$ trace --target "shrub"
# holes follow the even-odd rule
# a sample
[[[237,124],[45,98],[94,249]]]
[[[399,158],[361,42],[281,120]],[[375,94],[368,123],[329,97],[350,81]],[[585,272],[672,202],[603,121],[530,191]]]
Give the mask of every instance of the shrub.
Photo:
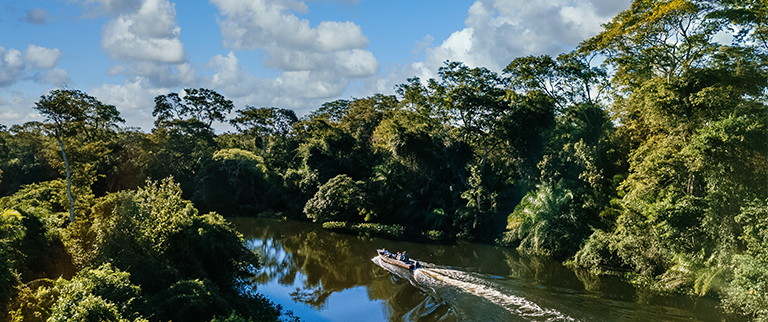
[[[361,234],[368,236],[377,236],[393,238],[398,238],[403,236],[405,232],[405,227],[398,225],[388,225],[376,223],[363,223],[359,224],[354,224],[351,228]]]
[[[734,268],[732,280],[726,290],[723,302],[728,309],[753,316],[756,321],[768,321],[768,270],[765,269],[768,265],[768,200],[762,202],[754,201],[737,216],[736,220],[744,225],[742,239],[747,243],[747,253],[734,256],[732,263]]]
[[[364,207],[364,197],[362,189],[360,187],[361,183],[353,181],[349,176],[341,174],[331,179],[320,187],[318,192],[306,204],[304,210],[305,214],[316,222],[336,221],[337,220],[358,222],[362,220],[361,211]]]
[[[113,269],[111,265],[107,264],[95,269],[87,269],[80,272],[70,281],[59,278],[54,284],[53,291],[58,297],[51,310],[51,315],[48,321],[118,321],[141,320],[137,309],[142,305],[141,289],[131,283],[129,273]]]
[[[507,231],[499,243],[505,245],[517,246],[518,250],[527,254],[559,257],[565,257],[576,252],[583,236],[584,224],[579,221],[571,207],[573,196],[572,192],[558,184],[554,186],[546,184],[539,184],[537,190],[529,192],[515,209],[508,219]]]

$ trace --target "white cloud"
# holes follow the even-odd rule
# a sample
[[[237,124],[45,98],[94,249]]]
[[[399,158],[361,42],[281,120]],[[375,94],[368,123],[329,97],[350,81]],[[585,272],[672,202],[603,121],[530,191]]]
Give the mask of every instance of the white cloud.
[[[116,106],[120,112],[120,116],[126,120],[125,125],[139,127],[144,131],[148,131],[153,128],[154,117],[151,115],[154,108],[154,97],[161,95],[168,94],[171,90],[167,88],[157,87],[146,79],[139,77],[128,79],[123,85],[105,84],[100,86],[89,91],[89,93],[104,103]]]
[[[66,85],[71,82],[70,75],[65,70],[55,67],[45,72],[41,79],[46,83],[51,84],[57,87]]]
[[[146,82],[157,87],[169,87],[188,86],[196,83],[196,73],[191,64],[187,62],[184,46],[180,39],[181,30],[177,23],[175,5],[167,0],[144,0],[137,9],[129,10],[135,4],[131,2],[114,3],[104,4],[115,8],[120,7],[128,11],[109,21],[104,28],[101,45],[103,50],[114,60],[126,64],[116,65],[108,70],[108,74],[115,75],[120,74],[130,77],[140,77]]]
[[[207,86],[222,90],[224,94],[235,102],[236,106],[252,105],[257,106],[274,106],[293,109],[302,114],[316,108],[329,99],[337,97],[348,87],[349,81],[330,73],[321,73],[305,71],[286,71],[275,79],[258,78],[245,72],[239,60],[231,51],[227,56],[218,55],[210,59],[207,65],[217,72],[205,81]]]
[[[18,81],[23,74],[26,68],[26,63],[24,62],[22,53],[15,49],[4,50],[6,49],[0,46],[0,87],[10,86],[12,84]]]
[[[32,108],[39,97],[30,95],[17,91],[9,91],[4,94],[11,94],[8,98],[0,96],[0,124],[5,125],[9,127],[15,124],[22,124],[31,121],[39,121],[42,119],[38,113]]]
[[[24,53],[12,48],[7,50],[0,46],[0,87],[8,87],[22,80],[29,79],[39,82],[44,82],[58,86],[70,82],[69,74],[64,70],[56,67],[60,58],[64,56],[57,48],[50,49],[32,44],[27,47]],[[30,71],[33,69],[37,71]]]
[[[64,56],[59,49],[55,48],[51,49],[30,44],[27,48],[24,54],[24,60],[29,63],[33,65],[35,69],[49,69],[54,68],[57,64],[59,59]]]
[[[211,59],[208,65],[217,71],[209,80],[211,85],[222,88],[227,95],[253,105],[266,105],[305,109],[309,106],[319,105],[323,100],[338,98],[353,81],[378,75],[380,64],[373,53],[365,49],[370,42],[360,27],[352,22],[323,21],[313,28],[308,20],[298,18],[295,14],[307,12],[308,8],[305,3],[294,0],[212,0],[222,14],[218,22],[221,29],[224,45],[235,50],[261,50],[265,55],[264,64],[268,67],[276,67],[281,73],[276,79],[262,79],[245,74],[237,58],[231,51],[226,57],[219,55]]]
[[[344,76],[351,78],[364,78],[376,74],[379,68],[379,64],[374,55],[369,51],[356,49],[351,51],[340,51],[336,53],[336,64],[339,66],[338,71]]]
[[[324,53],[342,50],[363,49],[368,45],[369,40],[363,33],[359,26],[351,22],[345,22],[323,21],[315,28],[310,27],[310,22],[305,19],[299,19],[293,12],[305,13],[308,9],[304,3],[293,0],[212,0],[224,17],[219,22],[226,45],[236,50],[249,50],[264,49],[271,53],[272,50],[289,51],[300,51],[316,53]]]
[[[465,21],[466,28],[455,32],[438,47],[426,49],[426,64],[433,69],[440,66],[445,60],[461,61],[471,66],[483,66],[495,71],[499,71],[515,58],[528,55],[548,54],[553,56],[570,50],[583,40],[596,34],[601,30],[601,24],[607,22],[621,10],[629,7],[630,0],[613,0],[606,6],[606,0],[545,0],[533,2],[513,0],[477,0],[468,11],[468,17]]]
[[[361,28],[357,25],[351,22],[342,22],[322,21],[317,29],[317,34],[316,38],[319,43],[318,49],[324,51],[331,51],[353,49],[360,49],[364,48],[369,44],[369,40],[363,33]]]
[[[163,87],[169,87],[188,86],[196,83],[196,72],[189,63],[185,63],[172,65],[165,64],[148,61],[144,61],[125,65],[115,65],[106,72],[111,75],[116,75],[120,74],[131,77],[141,77],[145,79],[156,86]]]
[[[180,40],[180,28],[176,25],[175,10],[174,5],[166,0],[146,0],[137,12],[121,15],[108,23],[104,30],[102,42],[102,49],[113,59],[121,61],[148,61],[171,64],[176,64],[184,62],[186,53]]]
[[[498,73],[517,57],[547,54],[554,56],[569,51],[582,41],[602,31],[601,24],[606,23],[621,11],[629,8],[631,0],[551,0],[531,1],[509,0],[476,0],[469,9],[464,28],[454,32],[438,46],[430,46],[434,39],[428,35],[422,40],[417,40],[414,54],[417,58],[422,51],[424,55],[422,60],[400,65],[391,65],[386,68],[385,77],[364,80],[355,95],[363,96],[379,93],[392,93],[395,85],[405,83],[408,77],[419,77],[423,81],[437,77],[437,69],[443,66],[446,60],[462,62],[471,67],[482,66]]]

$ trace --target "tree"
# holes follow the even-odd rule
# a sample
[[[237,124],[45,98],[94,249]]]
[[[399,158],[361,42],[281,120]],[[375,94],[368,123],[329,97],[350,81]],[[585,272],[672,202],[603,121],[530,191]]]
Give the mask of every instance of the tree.
[[[217,150],[216,136],[212,129],[201,122],[193,120],[175,120],[163,123],[152,131],[150,138],[152,145],[152,158],[149,162],[147,172],[151,179],[160,180],[172,176],[182,187],[186,195],[191,196],[196,184],[197,176],[205,164]]]
[[[596,104],[608,88],[608,76],[605,68],[591,67],[591,58],[581,52],[572,52],[567,54],[562,54],[555,59],[547,55],[522,57],[514,59],[504,70],[509,85],[512,89],[523,93],[540,92],[552,98],[560,111],[577,104]]]
[[[365,202],[363,192],[360,188],[361,182],[356,182],[346,175],[338,175],[321,186],[315,196],[306,203],[304,210],[308,217],[317,222],[336,221],[360,221],[361,213],[365,206]]]
[[[216,152],[211,159],[202,169],[199,175],[196,190],[192,199],[201,210],[213,210],[230,215],[252,215],[267,210],[275,198],[269,194],[271,188],[281,187],[269,180],[269,172],[264,164],[264,159],[248,151],[237,149],[224,149]]]
[[[67,186],[67,191],[70,202],[70,222],[74,222],[74,213],[75,201],[71,191],[71,182],[72,172],[66,152],[64,139],[78,135],[85,135],[80,141],[89,141],[94,140],[104,132],[115,129],[118,122],[124,122],[115,106],[103,104],[95,98],[79,90],[64,89],[51,91],[48,95],[43,95],[34,108],[43,116],[46,123],[45,127],[50,135],[54,136],[58,142],[66,170]]]
[[[768,53],[768,3],[763,0],[707,0],[706,2],[716,9],[707,16],[709,18],[725,24],[732,24],[739,27],[734,29],[737,31],[734,40],[742,45],[753,46],[763,51],[763,53]]]
[[[154,123],[157,127],[160,123],[175,120],[185,120],[188,118],[192,118],[204,124],[208,127],[212,126],[213,121],[224,122],[226,115],[233,109],[234,105],[232,101],[228,100],[222,95],[215,91],[203,88],[196,89],[186,88],[182,97],[177,93],[171,93],[155,97],[155,106],[152,115],[158,118]]]
[[[298,120],[298,118],[293,110],[270,107],[266,107],[256,108],[248,105],[244,110],[236,111],[238,116],[229,122],[242,133],[254,136],[256,140],[257,147],[264,148],[266,138],[275,135],[286,136],[290,133],[293,126]]]
[[[105,264],[95,269],[86,269],[80,272],[70,281],[60,278],[54,282],[53,292],[59,296],[51,308],[51,315],[47,321],[80,321],[84,322],[97,321],[112,321],[117,322],[140,321],[145,321],[137,311],[142,302],[141,289],[130,282],[130,274],[113,268],[110,264]]]
[[[612,232],[596,231],[576,257],[578,263],[590,267],[619,263],[639,273],[638,278],[663,289],[678,291],[689,289],[703,295],[719,279],[726,285],[729,276],[739,275],[738,269],[749,270],[742,275],[754,277],[750,264],[740,268],[733,266],[734,256],[744,249],[742,226],[737,219],[742,209],[755,199],[764,199],[767,192],[764,179],[768,173],[767,164],[765,91],[768,86],[767,56],[761,51],[759,39],[737,40],[729,46],[717,43],[714,37],[718,32],[737,29],[744,24],[757,28],[765,19],[755,15],[766,2],[734,0],[714,1],[652,1],[635,1],[630,9],[619,14],[601,34],[582,43],[580,51],[589,54],[600,53],[608,57],[606,62],[613,72],[614,100],[611,108],[616,128],[614,141],[627,155],[628,175],[618,185],[618,195],[606,212],[612,219]],[[757,29],[751,29],[741,36],[758,37]],[[733,282],[742,285],[744,280]]]
[[[14,125],[7,131],[0,131],[0,196],[11,195],[23,185],[55,179],[60,176],[58,171],[52,167],[46,151],[52,139],[45,136],[42,126],[37,122],[29,122],[22,125]]]
[[[346,112],[350,107],[350,101],[345,99],[340,99],[322,104],[320,108],[309,115],[309,119],[320,118],[324,119],[330,122],[339,122]]]
[[[588,235],[589,230],[585,223],[580,221],[575,217],[571,208],[573,194],[570,190],[562,188],[560,183],[555,185],[541,184],[536,190],[529,192],[508,218],[508,230],[502,242],[516,246],[523,252],[538,255],[545,255],[557,257],[566,257],[573,253],[578,246],[580,241]]]

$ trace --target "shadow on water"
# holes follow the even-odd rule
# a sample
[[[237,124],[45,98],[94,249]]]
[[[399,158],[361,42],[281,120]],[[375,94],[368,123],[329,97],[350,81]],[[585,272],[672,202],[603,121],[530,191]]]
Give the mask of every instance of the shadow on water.
[[[717,301],[712,299],[660,296],[638,290],[615,277],[597,277],[584,272],[571,270],[554,261],[519,256],[513,249],[467,243],[454,245],[429,245],[359,237],[328,232],[316,224],[248,218],[232,218],[232,222],[243,235],[249,248],[259,254],[262,268],[252,282],[253,288],[307,321],[341,321],[354,320],[377,321],[676,321],[740,321],[735,317],[722,314],[717,308]],[[407,250],[412,257],[427,263],[436,263],[436,267],[411,271],[376,261],[376,248],[386,248],[394,251]]]

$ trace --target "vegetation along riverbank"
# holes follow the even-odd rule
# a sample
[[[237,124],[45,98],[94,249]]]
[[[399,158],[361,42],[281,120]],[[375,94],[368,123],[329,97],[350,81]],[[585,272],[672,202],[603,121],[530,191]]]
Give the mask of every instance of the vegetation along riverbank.
[[[768,322],[768,7],[763,0],[715,0],[707,1],[637,1],[573,51],[556,57],[534,56],[516,58],[501,72],[447,61],[435,79],[410,78],[396,87],[396,94],[330,101],[304,117],[278,107],[236,107],[213,89],[194,88],[155,97],[155,127],[148,133],[123,125],[118,110],[77,89],[59,89],[42,96],[35,107],[45,120],[0,127],[0,320],[59,321],[73,316],[110,321],[269,321],[294,318],[262,296],[244,291],[241,283],[259,268],[258,257],[245,248],[238,233],[220,216],[261,216],[323,222],[327,228],[377,236],[436,242],[468,240],[515,247],[520,253],[551,257],[596,274],[619,274],[653,291],[719,297],[724,309]],[[229,122],[237,131],[217,134],[211,126],[216,122]],[[716,42],[718,34],[734,30],[733,43]]]

